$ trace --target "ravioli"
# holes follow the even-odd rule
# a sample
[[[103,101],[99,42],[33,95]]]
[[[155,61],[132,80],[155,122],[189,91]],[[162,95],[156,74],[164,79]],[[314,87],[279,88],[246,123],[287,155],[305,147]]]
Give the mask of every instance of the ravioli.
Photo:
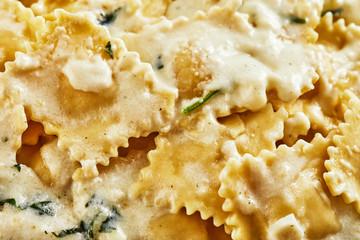
[[[171,212],[176,213],[185,206],[187,214],[192,214],[197,211],[199,211],[203,219],[213,218],[215,226],[219,226],[225,223],[226,213],[222,211],[221,207],[223,199],[216,195],[221,182],[217,178],[224,164],[220,155],[220,148],[225,127],[215,122],[214,119],[205,119],[198,123],[194,129],[183,132],[175,133],[161,134],[155,138],[156,149],[149,152],[148,157],[150,165],[144,168],[140,171],[140,180],[133,185],[132,194],[136,196],[143,194],[149,195],[148,198],[153,199],[154,204],[159,206],[170,204],[171,208]],[[203,125],[211,126],[211,132],[203,132]],[[206,154],[202,153],[205,147],[207,150]],[[208,137],[203,141],[205,135]]]
[[[261,109],[267,102],[267,91],[273,90],[277,92],[279,98],[284,101],[292,101],[305,92],[313,88],[313,84],[318,78],[315,70],[318,66],[312,61],[314,53],[310,46],[300,44],[289,39],[284,35],[278,33],[267,26],[255,28],[247,21],[245,16],[237,13],[233,14],[230,10],[214,7],[206,14],[200,12],[191,19],[187,20],[180,18],[171,22],[166,20],[148,27],[136,34],[126,34],[123,38],[129,50],[140,52],[141,60],[152,64],[155,70],[157,59],[161,58],[165,66],[156,72],[161,80],[170,87],[177,88],[179,93],[179,99],[185,105],[191,104],[191,100],[183,100],[180,94],[183,90],[184,85],[192,85],[204,95],[212,91],[219,90],[220,94],[216,96],[217,101],[213,101],[211,105],[220,116],[229,114],[230,109],[248,109],[254,111]],[[185,51],[195,55],[189,59],[193,65],[198,64],[198,68],[192,67],[195,77],[187,76],[187,82],[183,83],[182,74],[177,71],[179,62],[178,55]],[[172,39],[169,44],[161,44],[167,39]],[[229,40],[223,42],[224,37]],[[156,36],[154,32],[160,32]],[[191,31],[191,35],[185,34]],[[149,43],[144,46],[143,42]],[[189,60],[183,58],[184,62]],[[208,29],[204,33],[203,29]]]
[[[14,62],[7,65],[7,70],[2,77],[7,86],[7,90],[13,94],[20,94],[21,100],[33,120],[43,123],[48,134],[55,134],[59,136],[58,146],[69,149],[73,160],[81,162],[83,169],[76,174],[83,175],[97,175],[96,164],[107,165],[109,157],[116,156],[118,146],[127,146],[127,138],[145,136],[154,131],[158,131],[167,126],[166,119],[172,115],[172,93],[164,89],[152,87],[156,80],[148,66],[139,62],[135,53],[128,53],[120,41],[112,41],[112,47],[115,57],[113,61],[103,50],[110,38],[105,29],[96,25],[86,14],[74,15],[61,11],[56,11],[57,20],[48,22],[47,26],[48,32],[39,39],[40,44],[31,52],[24,54],[19,54]],[[93,35],[84,34],[77,29],[85,29]],[[99,115],[96,109],[100,109],[103,113]],[[70,99],[77,99],[76,103]]]
[[[249,154],[242,156],[233,153],[219,177],[222,183],[219,194],[227,199],[223,206],[224,210],[230,212],[227,222],[233,229],[232,238],[237,239],[245,238],[262,239],[275,235],[280,235],[284,233],[271,233],[272,224],[277,224],[281,219],[293,214],[294,221],[287,222],[288,226],[278,230],[283,231],[295,224],[300,226],[292,235],[296,236],[312,238],[319,238],[324,237],[329,233],[338,231],[340,227],[339,223],[319,180],[322,173],[319,166],[324,164],[322,160],[326,155],[326,150],[329,145],[329,141],[317,135],[311,143],[306,143],[300,140],[292,148],[282,145],[273,152],[264,150],[255,157]],[[247,226],[250,222],[257,225],[258,232],[250,232]],[[225,151],[234,151],[234,143],[227,141]],[[299,193],[303,196],[299,198]]]
[[[357,167],[357,151],[359,143],[354,138],[357,134],[357,121],[359,121],[359,111],[358,107],[359,99],[350,92],[346,92],[344,96],[347,109],[344,115],[345,123],[341,123],[339,127],[341,135],[335,135],[333,139],[335,147],[328,148],[330,159],[325,162],[325,166],[329,172],[324,173],[324,178],[332,194],[336,196],[338,195],[342,195],[346,203],[354,203],[355,206],[358,212],[360,212],[359,197],[359,187],[357,177],[359,169]]]
[[[1,0],[0,8],[0,239],[159,240],[205,240],[360,239],[360,182],[358,162],[360,143],[358,134],[360,94],[360,21],[357,13],[360,6],[356,0],[153,0]]]

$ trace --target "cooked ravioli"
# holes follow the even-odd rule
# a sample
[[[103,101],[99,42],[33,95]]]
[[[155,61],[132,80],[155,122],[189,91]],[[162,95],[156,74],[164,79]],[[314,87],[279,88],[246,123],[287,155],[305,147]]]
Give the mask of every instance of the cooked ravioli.
[[[360,21],[357,15],[360,5],[356,0],[153,0],[1,0],[0,8],[0,239],[45,239],[192,240],[261,240],[304,239],[315,240],[360,239],[360,214],[359,138],[358,134],[360,94]]]
[[[166,119],[170,117],[173,110],[171,92],[154,86],[155,78],[148,65],[139,62],[136,54],[126,52],[125,48],[120,41],[112,41],[111,48],[115,55],[114,61],[103,49],[110,40],[106,30],[98,26],[90,19],[91,15],[82,14],[74,15],[61,11],[56,11],[57,20],[47,22],[48,35],[42,36],[36,49],[26,54],[19,53],[15,62],[7,64],[7,69],[1,79],[6,83],[8,92],[19,93],[21,100],[32,119],[42,123],[45,127],[45,133],[59,135],[59,146],[70,150],[70,155],[73,160],[81,162],[82,166],[81,175],[93,175],[97,173],[96,164],[100,163],[107,165],[109,157],[114,157],[117,153],[117,147],[127,145],[127,138],[145,136],[154,131],[158,131],[167,126]],[[86,34],[79,29],[87,29],[92,35]]]

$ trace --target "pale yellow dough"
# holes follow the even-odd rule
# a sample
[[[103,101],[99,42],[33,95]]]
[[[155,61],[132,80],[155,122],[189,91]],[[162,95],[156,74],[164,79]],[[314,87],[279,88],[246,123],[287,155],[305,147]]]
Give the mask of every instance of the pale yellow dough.
[[[360,30],[360,2],[355,0],[20,0],[0,0],[0,239],[159,240],[325,240],[360,239]]]

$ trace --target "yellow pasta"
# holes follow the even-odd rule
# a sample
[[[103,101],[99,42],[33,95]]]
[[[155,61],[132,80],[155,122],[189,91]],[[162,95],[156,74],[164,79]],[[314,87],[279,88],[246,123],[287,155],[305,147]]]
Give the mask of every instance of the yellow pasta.
[[[109,40],[105,29],[95,26],[93,22],[84,15],[75,16],[58,10],[57,15],[58,20],[47,23],[48,33],[38,40],[42,42],[32,53],[19,55],[15,62],[7,65],[7,70],[1,80],[5,81],[10,92],[14,94],[18,92],[32,119],[42,123],[45,127],[45,133],[59,135],[59,145],[63,148],[70,149],[72,159],[82,163],[83,169],[76,174],[81,175],[92,175],[97,173],[95,163],[108,164],[108,158],[117,154],[116,150],[118,146],[126,146],[128,137],[146,135],[153,131],[157,131],[166,126],[166,119],[171,113],[171,93],[153,87],[154,78],[146,66],[138,62],[135,54],[127,53],[120,42],[113,41],[114,57],[122,60],[113,62],[103,49]],[[76,29],[85,29],[93,35],[83,34]],[[99,116],[95,109],[102,109],[103,113]],[[151,101],[152,105],[143,105],[146,101]],[[31,65],[25,66],[25,61],[31,61]],[[113,73],[113,69],[122,69],[117,73]],[[95,69],[99,66],[105,68],[99,71]],[[127,129],[130,125],[134,125],[133,130]],[[58,66],[52,65],[53,61],[58,62]],[[61,52],[64,48],[68,51],[65,57],[65,52]],[[136,94],[140,91],[149,92],[142,94]],[[78,55],[72,56],[73,50]],[[87,82],[87,88],[82,84]],[[121,110],[116,114],[115,109]],[[50,59],[43,57],[49,55]],[[84,147],[90,150],[84,151]],[[117,124],[122,122],[123,126]],[[114,74],[115,79],[111,80]],[[76,98],[76,102],[71,101]],[[134,106],[144,106],[139,108]],[[82,121],[82,126],[78,124]],[[22,86],[18,88],[13,86]]]
[[[1,18],[0,22],[2,26],[0,30],[0,70],[2,73],[5,69],[4,64],[8,61],[13,61],[15,57],[15,52],[18,51],[25,52],[31,46],[29,46],[32,42],[36,41],[36,31],[43,31],[44,27],[44,20],[40,18],[35,18],[32,11],[22,6],[18,1],[10,0],[5,0],[0,2],[0,8]]]
[[[342,195],[346,203],[354,203],[355,206],[358,212],[360,212],[360,201],[358,178],[358,174],[359,170],[357,166],[357,159],[359,144],[356,139],[358,129],[357,126],[359,119],[359,106],[360,100],[350,92],[346,92],[344,98],[347,110],[344,115],[345,121],[346,122],[339,125],[340,135],[335,135],[333,139],[335,146],[328,149],[330,157],[331,158],[324,163],[329,172],[324,174],[324,178],[331,192],[335,196]]]
[[[356,0],[64,0],[0,0],[0,239],[158,240],[172,239],[187,240],[280,240],[285,239],[318,240],[359,239],[360,219],[359,131],[360,117],[360,4]]]
[[[155,138],[156,148],[148,154],[150,165],[140,171],[140,180],[133,185],[133,196],[148,195],[155,205],[162,206],[170,204],[172,213],[177,213],[181,208],[185,207],[187,213],[192,214],[198,210],[204,220],[213,217],[215,226],[219,226],[225,223],[226,214],[222,211],[221,207],[223,199],[216,195],[220,184],[217,177],[224,165],[220,155],[221,135],[224,131],[224,127],[218,124],[211,119],[208,119],[203,122],[198,124],[197,128],[191,131],[166,134],[161,134]],[[211,125],[211,133],[201,131],[204,124]],[[203,148],[207,148],[207,153],[203,153]],[[202,140],[203,136],[207,136],[206,140]]]
[[[310,238],[320,238],[340,229],[339,223],[319,180],[321,178],[323,161],[326,156],[326,150],[330,142],[317,134],[311,143],[299,141],[291,148],[282,145],[273,152],[264,150],[256,157],[246,154],[242,157],[236,154],[230,158],[220,176],[221,183],[220,196],[227,198],[222,208],[230,214],[226,222],[233,229],[232,238],[237,239],[263,239],[274,233],[269,230],[277,221],[293,213],[302,231],[301,235]],[[257,232],[250,232],[247,221],[257,225]],[[234,151],[233,143],[229,142],[226,151]]]
[[[0,152],[1,159],[0,162],[3,164],[10,164],[15,162],[15,157],[17,149],[21,146],[21,135],[25,130],[27,126],[26,118],[23,106],[17,103],[2,95],[0,95],[0,108],[2,113],[0,117],[1,124],[0,127],[1,131],[0,140],[1,141]],[[1,86],[1,81],[0,84],[0,91],[2,91]]]
[[[245,127],[245,133],[240,135],[235,139],[235,143],[239,152],[242,154],[249,153],[255,156],[259,154],[261,150],[265,149],[270,150],[275,150],[277,141],[283,138],[284,132],[284,123],[286,118],[287,120],[288,115],[284,108],[280,108],[278,111],[274,112],[270,103],[261,110],[255,113],[245,113],[240,116],[244,123]]]

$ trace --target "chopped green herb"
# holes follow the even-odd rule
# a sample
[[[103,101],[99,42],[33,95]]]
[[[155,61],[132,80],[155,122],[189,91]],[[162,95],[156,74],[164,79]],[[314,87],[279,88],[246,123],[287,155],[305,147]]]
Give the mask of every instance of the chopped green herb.
[[[163,59],[162,60],[162,55],[159,55],[156,60],[155,62],[155,66],[157,70],[160,70],[164,68]]]
[[[113,52],[111,48],[111,42],[109,41],[104,48],[105,52],[109,54],[109,55],[113,60]]]
[[[32,208],[38,211],[39,215],[44,215],[54,216],[54,212],[50,205],[51,203],[51,201],[44,201],[40,202],[34,203],[30,205],[30,208]]]
[[[5,199],[0,201],[0,206],[2,206],[7,203],[8,204],[12,205],[13,206],[17,207],[16,200],[13,198],[8,198],[10,199]]]
[[[89,201],[85,204],[86,209],[87,208],[94,203],[95,199],[96,199],[96,195],[94,194],[93,194]]]
[[[106,14],[101,14],[101,19],[98,19],[99,23],[102,25],[108,25],[114,22],[116,19],[119,13],[122,9],[121,7],[117,9],[114,12]]]
[[[100,227],[99,232],[110,232],[117,229],[113,226],[114,222],[121,218],[121,216],[119,212],[117,211],[116,207],[113,206],[111,210],[111,214],[107,217],[105,221],[103,221]]]
[[[17,164],[13,165],[13,168],[16,168],[18,171],[19,173],[21,170],[21,164]]]
[[[54,232],[52,232],[53,235],[59,238],[65,237],[65,236],[78,233],[82,233],[84,237],[84,239],[90,239],[94,238],[94,230],[93,230],[95,219],[99,216],[101,212],[100,212],[98,213],[97,213],[89,223],[90,224],[87,224],[83,221],[81,221],[78,227],[75,227],[70,229],[66,229],[59,232],[59,234],[57,234]]]
[[[302,18],[300,18],[296,16],[290,15],[292,16],[289,16],[290,21],[293,23],[300,24],[304,24],[306,23],[306,19]]]
[[[7,136],[5,137],[3,137],[2,140],[4,143],[8,141],[9,139]]]
[[[81,233],[85,239],[94,239],[94,224],[96,220],[103,211],[99,211],[97,214],[92,217],[90,221],[81,221],[78,227],[63,230],[58,233],[52,232],[53,235],[59,238],[61,238],[71,234]],[[109,205],[104,206],[110,210],[110,214],[106,218],[101,224],[97,231],[102,232],[110,232],[116,229],[115,225],[115,221],[119,220],[122,217],[115,206],[110,207]],[[104,200],[100,198],[93,194],[89,201],[85,205],[86,209],[91,206],[98,207],[99,204],[104,205]]]
[[[99,231],[100,232],[108,232],[106,233],[116,230],[116,228],[110,225],[111,221],[112,221],[111,217],[107,217],[107,219],[102,223],[100,228]]]
[[[8,198],[10,199],[5,199],[0,201],[0,206],[2,206],[7,203],[8,204],[9,204],[21,210],[23,210],[23,209],[22,207],[17,205],[16,200],[13,198]]]
[[[100,198],[95,194],[93,194],[90,199],[85,205],[86,209],[87,208],[93,205],[102,205],[104,204],[104,200]]]
[[[96,214],[90,222],[89,225],[87,232],[90,238],[94,238],[94,232],[93,234],[94,230],[94,223],[98,216],[100,215],[101,211],[100,212]]]
[[[57,234],[54,232],[52,232],[53,235],[59,238],[65,237],[65,236],[77,233],[83,233],[87,231],[86,228],[86,226],[84,222],[82,221],[81,220],[80,225],[81,226],[69,229],[62,230],[59,234]]]
[[[334,15],[339,15],[343,12],[343,8],[341,7],[336,9],[331,9],[322,11],[321,16],[322,18],[326,13],[330,12]]]
[[[209,92],[207,95],[193,104],[187,107],[182,109],[181,112],[184,114],[186,114],[194,110],[199,107],[207,101],[213,96],[219,92],[221,91],[219,90],[216,90]]]

